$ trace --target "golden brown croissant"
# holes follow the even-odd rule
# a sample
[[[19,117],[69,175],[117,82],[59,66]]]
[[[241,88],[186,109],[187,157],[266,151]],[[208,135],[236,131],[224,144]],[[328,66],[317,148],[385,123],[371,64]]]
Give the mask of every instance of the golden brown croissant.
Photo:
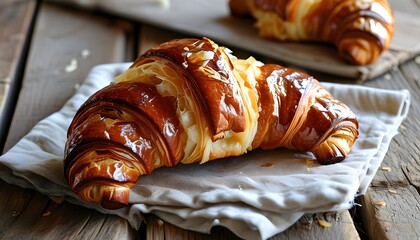
[[[128,204],[129,188],[135,185],[139,176],[150,173],[156,168],[197,162],[204,163],[210,160],[243,154],[258,147],[269,149],[281,147],[312,152],[320,163],[327,164],[339,162],[345,158],[358,135],[358,124],[354,114],[347,106],[335,99],[313,77],[276,65],[264,64],[252,58],[245,60],[237,59],[226,48],[220,47],[207,38],[199,39],[181,39],[169,41],[151,49],[139,57],[129,69],[117,78],[117,82],[98,91],[83,104],[76,114],[68,130],[68,140],[66,145],[64,166],[66,179],[73,191],[86,201],[100,203],[107,208],[117,208]]]
[[[337,48],[340,56],[349,62],[356,65],[362,65],[374,62],[382,52],[389,48],[394,29],[394,21],[392,12],[387,0],[230,0],[229,4],[231,12],[234,16],[245,16],[250,15],[256,19],[256,26],[259,30],[260,36],[284,41],[288,40],[293,41],[316,41],[334,44]]]

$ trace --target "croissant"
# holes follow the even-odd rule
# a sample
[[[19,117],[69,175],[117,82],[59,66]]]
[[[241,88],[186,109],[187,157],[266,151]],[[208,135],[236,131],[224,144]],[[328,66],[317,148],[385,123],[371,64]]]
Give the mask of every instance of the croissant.
[[[270,149],[282,147],[303,151],[312,152],[321,164],[337,163],[345,158],[358,135],[358,123],[354,113],[343,103],[335,99],[312,76],[273,64],[264,64],[251,57],[245,60],[236,58],[227,48],[221,47],[208,38],[198,39],[176,39],[152,48],[139,57],[126,72],[117,77],[116,81],[95,93],[80,107],[69,126],[64,161],[65,177],[71,189],[85,201],[99,203],[106,208],[115,209],[128,204],[129,189],[136,184],[139,176],[151,173],[154,169],[165,166],[172,167],[180,163],[187,164],[197,162],[204,163],[210,160],[239,155],[256,148]]]
[[[230,0],[229,4],[232,15],[242,17],[250,15],[256,20],[256,27],[259,31],[259,35],[263,37],[283,41],[315,41],[329,43],[335,45],[341,58],[354,65],[363,65],[372,63],[379,57],[381,53],[388,49],[391,41],[394,30],[394,21],[393,14],[387,0],[272,0]]]

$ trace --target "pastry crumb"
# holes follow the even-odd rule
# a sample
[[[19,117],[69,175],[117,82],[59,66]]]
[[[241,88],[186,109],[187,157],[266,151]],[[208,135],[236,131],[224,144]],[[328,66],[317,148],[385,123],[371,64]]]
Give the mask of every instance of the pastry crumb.
[[[384,167],[381,167],[381,170],[389,172],[391,171],[391,167],[386,166],[382,166]]]
[[[68,65],[66,65],[65,70],[68,73],[73,72],[78,68],[78,64],[76,59],[72,59]]]
[[[383,201],[378,201],[374,203],[376,206],[386,206],[386,203]]]
[[[62,196],[49,195],[49,197],[54,203],[58,204],[62,204],[64,200],[64,197]]]
[[[388,189],[388,192],[392,194],[397,194],[397,191],[394,189]]]
[[[81,57],[84,58],[86,58],[90,56],[90,51],[87,49],[83,49],[81,53]]]
[[[77,90],[80,88],[80,83],[77,83],[74,85],[74,89]]]
[[[307,158],[305,159],[305,163],[309,171],[309,167],[310,168],[313,166],[313,162],[315,162],[311,159]]]
[[[20,212],[15,210],[13,210],[12,213],[12,217],[16,217],[20,215]]]
[[[317,219],[318,224],[323,227],[326,228],[331,227],[332,225],[331,223],[326,221],[322,219]]]
[[[49,211],[45,212],[41,215],[44,217],[46,217],[50,215],[52,213]]]

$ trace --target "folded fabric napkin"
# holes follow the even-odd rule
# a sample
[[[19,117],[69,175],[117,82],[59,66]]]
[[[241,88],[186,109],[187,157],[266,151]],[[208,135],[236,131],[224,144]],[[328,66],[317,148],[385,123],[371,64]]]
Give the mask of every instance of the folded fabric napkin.
[[[253,26],[253,22],[242,19],[238,19],[231,17],[227,0],[123,0],[119,1],[109,0],[48,0],[52,2],[56,2],[70,4],[85,8],[98,10],[122,17],[187,34],[200,37],[205,36],[223,45],[240,48],[274,58],[286,63],[320,72],[353,78],[363,79],[370,79],[380,75],[391,69],[395,66],[415,56],[420,54],[420,19],[419,14],[408,13],[407,8],[413,9],[414,6],[408,7],[411,1],[388,0],[393,8],[395,17],[395,32],[389,50],[384,52],[375,63],[363,66],[353,66],[340,59],[335,48],[324,44],[309,43],[282,43],[261,38]]]
[[[84,203],[70,190],[65,181],[63,167],[63,155],[67,129],[77,109],[93,93],[112,82],[115,77],[129,67],[129,63],[96,66],[74,96],[57,112],[42,120],[12,148],[0,158],[0,177],[8,182],[22,187],[35,189],[47,195],[61,196],[73,203],[95,209],[105,213],[116,214],[126,219],[135,227],[139,227],[143,219],[142,214],[152,212],[164,220],[182,228],[209,233],[212,226],[221,225],[226,227],[242,238],[246,239],[267,238],[286,229],[298,220],[305,213],[342,210],[351,208],[356,195],[365,193],[371,181],[382,161],[392,138],[408,113],[410,96],[407,90],[397,91],[383,90],[357,86],[327,83],[323,84],[334,96],[348,105],[358,116],[360,127],[360,135],[347,158],[339,164],[323,166],[314,161],[312,165],[308,165],[306,161],[311,155],[304,153],[281,149],[267,151],[255,150],[242,156],[216,160],[205,164],[180,165],[170,168],[161,168],[149,175],[140,177],[137,184],[130,192],[130,206],[119,210],[106,210],[96,205]]]

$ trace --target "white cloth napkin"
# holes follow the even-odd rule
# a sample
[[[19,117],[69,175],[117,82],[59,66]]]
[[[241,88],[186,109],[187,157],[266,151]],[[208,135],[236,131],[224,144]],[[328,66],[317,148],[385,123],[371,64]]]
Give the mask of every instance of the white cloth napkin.
[[[256,150],[242,156],[217,160],[203,164],[181,165],[171,168],[158,169],[149,175],[140,177],[138,183],[130,192],[130,207],[112,211],[103,209],[95,205],[83,203],[66,185],[63,174],[63,155],[67,129],[77,109],[91,94],[110,83],[116,76],[129,67],[129,63],[96,66],[74,96],[64,105],[62,109],[41,121],[23,138],[12,148],[0,158],[0,177],[6,181],[27,188],[33,188],[44,194],[64,197],[70,202],[99,210],[105,213],[116,214],[127,219],[135,228],[139,227],[143,219],[142,213],[154,213],[164,220],[186,229],[209,233],[212,226],[221,225],[226,227],[242,238],[246,239],[267,238],[286,229],[293,224],[305,213],[350,209],[357,194],[364,194],[383,159],[393,136],[408,113],[410,96],[407,90],[397,91],[383,90],[351,85],[333,84],[323,84],[334,96],[347,104],[357,114],[360,126],[360,135],[347,158],[341,163],[327,166],[319,165],[315,160],[312,166],[307,165],[305,159],[312,157],[308,154],[282,149],[268,151]],[[266,162],[273,165],[267,167]]]

